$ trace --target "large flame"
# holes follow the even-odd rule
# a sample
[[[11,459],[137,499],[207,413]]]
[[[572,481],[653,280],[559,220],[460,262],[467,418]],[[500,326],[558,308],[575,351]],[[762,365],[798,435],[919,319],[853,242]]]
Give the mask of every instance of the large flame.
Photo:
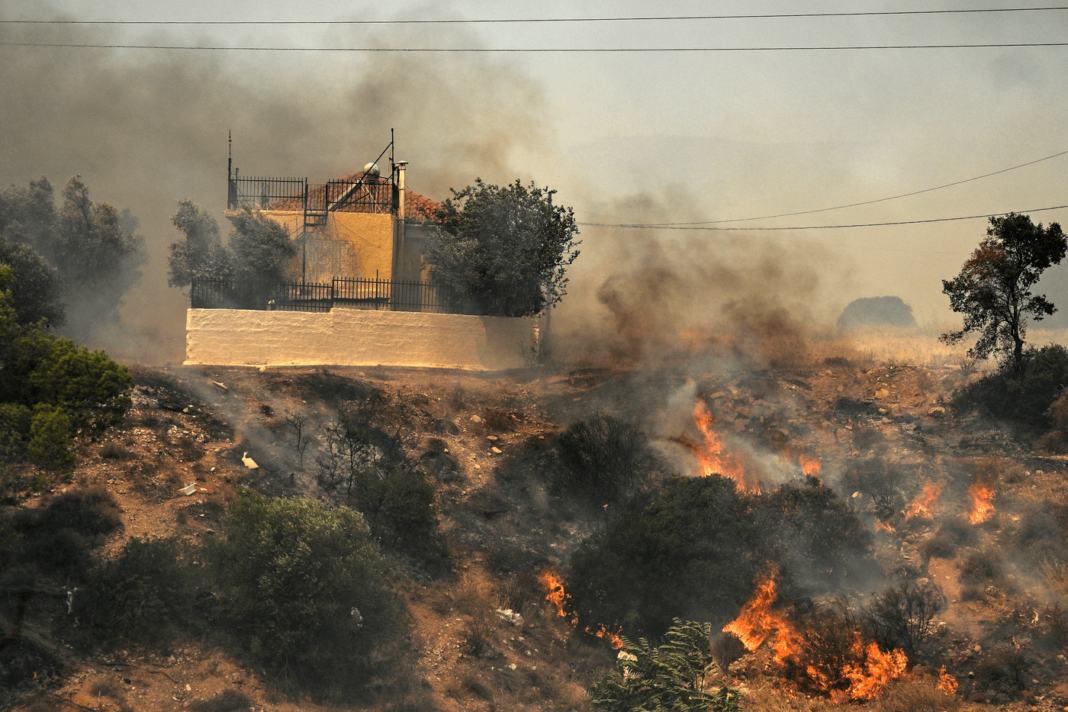
[[[568,614],[564,608],[564,603],[569,597],[564,588],[564,584],[563,579],[551,571],[547,571],[538,578],[547,591],[546,600],[553,604],[557,611],[560,617],[569,618]],[[571,615],[570,620],[572,625],[577,627],[578,621],[577,616]]]
[[[956,678],[946,672],[946,668],[944,665],[940,668],[939,675],[939,681],[936,687],[938,690],[949,696],[953,695],[957,692],[958,686],[958,682]]]
[[[744,605],[738,617],[722,629],[726,632],[731,633],[738,637],[750,652],[757,650],[773,632],[778,632],[773,648],[775,661],[780,663],[789,658],[797,656],[799,637],[796,631],[786,618],[770,609],[777,599],[777,590],[773,572],[758,583],[756,591],[752,599]]]
[[[864,646],[858,633],[851,649],[858,662],[846,664],[843,668],[843,673],[850,683],[848,691],[849,698],[853,700],[873,700],[893,681],[906,676],[907,657],[903,651],[899,649],[884,654],[874,642]]]
[[[717,435],[712,428],[714,420],[704,401],[698,400],[695,406],[693,417],[703,439],[703,450],[694,450],[701,462],[704,476],[717,474],[734,479],[740,490],[751,490],[759,492],[759,487],[755,481],[748,481],[744,465],[735,457],[723,452],[723,446]]]
[[[972,524],[978,524],[986,522],[992,517],[995,512],[993,504],[994,490],[978,483],[971,486],[969,493],[972,501],[972,508],[968,518]]]
[[[909,505],[905,512],[906,520],[918,517],[928,519],[934,518],[932,510],[941,495],[944,487],[943,483],[933,483],[929,481],[925,485],[923,491],[914,502]]]

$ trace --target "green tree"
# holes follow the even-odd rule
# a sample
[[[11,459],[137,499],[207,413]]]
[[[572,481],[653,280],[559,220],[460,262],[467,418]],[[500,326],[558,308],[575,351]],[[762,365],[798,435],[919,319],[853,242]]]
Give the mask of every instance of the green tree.
[[[229,245],[232,252],[233,268],[235,277],[240,280],[274,282],[284,281],[291,262],[298,252],[283,226],[258,212],[245,209],[232,218],[234,228],[231,234]]]
[[[110,204],[92,202],[87,186],[76,176],[69,179],[62,192],[63,204],[56,210],[51,186],[45,178],[30,183],[29,189],[9,188],[0,197],[0,233],[12,242],[28,245],[57,269],[63,285],[63,298],[68,311],[65,331],[78,340],[84,340],[99,324],[117,321],[118,312],[128,291],[140,280],[142,266],[146,260],[143,238],[136,234],[137,221],[128,210],[120,211]]]
[[[63,285],[57,270],[27,244],[21,244],[8,240],[0,233],[0,264],[7,264],[12,269],[12,304],[20,324],[35,324],[44,318],[52,327],[62,325],[66,316],[62,299]]]
[[[611,673],[593,685],[589,691],[592,709],[603,712],[740,712],[739,693],[724,686],[714,694],[706,689],[705,674],[715,668],[709,648],[710,624],[676,620],[665,635],[665,643],[653,648],[645,638],[635,644],[624,638],[624,646],[618,659],[620,674]]]
[[[964,265],[959,275],[951,280],[943,280],[943,292],[948,296],[952,310],[964,315],[963,329],[942,334],[941,341],[951,344],[960,343],[968,333],[978,333],[978,340],[967,353],[974,358],[983,359],[993,354],[1002,356],[1018,370],[1023,364],[1027,319],[1028,315],[1037,321],[1056,312],[1055,306],[1042,295],[1034,295],[1031,290],[1045,269],[1061,262],[1068,250],[1068,240],[1057,223],[1051,223],[1048,228],[1033,224],[1028,216],[1011,213],[1002,217],[991,217],[986,236]]]
[[[572,209],[554,205],[552,198],[556,191],[531,185],[525,188],[519,181],[501,188],[477,179],[475,184],[453,194],[435,215],[440,227],[430,241],[424,259],[429,266],[432,281],[448,290],[460,303],[484,315],[525,316],[539,313],[557,304],[565,293],[565,270],[579,255],[575,238],[578,232]]]
[[[225,538],[209,542],[206,550],[210,570],[221,598],[223,614],[244,655],[297,683],[343,685],[365,679],[375,666],[376,653],[388,646],[400,625],[395,599],[388,587],[388,571],[359,513],[344,507],[330,510],[305,499],[271,499],[244,489],[230,505],[224,524]]]
[[[233,269],[230,253],[222,243],[217,222],[212,216],[190,200],[180,200],[172,221],[176,228],[185,235],[185,240],[171,244],[168,262],[168,282],[171,287],[187,288],[195,278],[227,278],[232,276]]]

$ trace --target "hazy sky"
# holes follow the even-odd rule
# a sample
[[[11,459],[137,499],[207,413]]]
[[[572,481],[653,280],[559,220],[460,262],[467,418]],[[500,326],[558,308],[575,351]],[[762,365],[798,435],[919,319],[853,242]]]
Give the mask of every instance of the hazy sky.
[[[235,162],[247,174],[309,176],[314,182],[352,172],[380,151],[394,127],[412,188],[438,200],[479,176],[489,181],[532,180],[554,187],[583,223],[734,221],[864,202],[956,182],[1068,151],[1068,47],[754,52],[528,53],[432,54],[64,49],[2,46],[0,55],[0,183],[22,183],[45,174],[57,185],[80,172],[96,197],[140,215],[153,260],[143,292],[126,310],[132,322],[182,321],[183,299],[163,279],[164,248],[177,237],[167,219],[176,199],[190,197],[221,213],[227,129],[233,129]],[[726,48],[1048,42],[1068,38],[1068,10],[986,14],[515,24],[58,26],[0,25],[3,42],[285,47],[588,48]],[[853,298],[897,294],[910,303],[923,323],[951,321],[940,280],[952,277],[985,232],[984,219],[881,227],[764,232],[657,231],[583,227],[584,254],[574,266],[570,308],[576,319],[598,319],[597,289],[606,279],[634,273],[654,258],[685,272],[697,261],[746,262],[759,252],[809,267],[821,285],[803,298],[813,318],[831,320]],[[973,2],[899,0],[638,2],[281,3],[277,2],[34,2],[7,0],[1,19],[310,21],[674,16],[1043,7],[1033,0]],[[914,221],[1068,205],[1068,155],[1002,174],[925,194],[843,210],[733,223],[735,227],[819,226]],[[1068,223],[1068,209],[1032,213],[1034,221]],[[764,285],[789,301],[790,285]]]

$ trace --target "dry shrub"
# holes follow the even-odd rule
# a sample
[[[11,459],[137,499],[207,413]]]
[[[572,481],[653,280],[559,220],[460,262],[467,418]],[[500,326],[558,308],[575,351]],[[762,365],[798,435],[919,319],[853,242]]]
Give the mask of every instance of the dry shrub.
[[[966,556],[960,567],[961,580],[966,583],[978,584],[984,582],[998,581],[1004,576],[1000,556],[994,551],[988,549],[980,552],[972,552]]]
[[[731,633],[721,632],[712,639],[710,645],[710,653],[717,666],[725,675],[728,671],[730,664],[738,660],[746,653],[746,649],[740,638]]]
[[[819,608],[801,618],[798,625],[798,632],[800,636],[799,651],[795,672],[801,679],[803,685],[812,691],[822,693],[849,689],[850,682],[844,673],[845,665],[858,663],[856,650],[857,632],[861,627],[860,622],[844,599],[839,599],[830,606]]]
[[[89,689],[90,694],[98,698],[107,698],[117,703],[121,709],[132,710],[130,706],[126,704],[126,698],[125,691],[122,686],[117,680],[110,678],[101,678],[94,682]]]
[[[1009,694],[1019,693],[1023,690],[1031,677],[1031,665],[1022,651],[1014,648],[1005,648],[993,652],[978,663],[975,672],[976,680],[981,686],[994,688]]]
[[[236,712],[240,710],[247,710],[255,703],[246,693],[233,689],[227,689],[210,699],[194,701],[188,704],[187,708],[192,712]]]
[[[838,705],[816,699],[812,699],[786,694],[776,689],[763,688],[750,690],[744,693],[741,706],[747,712],[823,712],[827,710],[846,709],[856,709],[846,705]]]
[[[1068,645],[1068,616],[1061,608],[1060,604],[1057,603],[1050,607],[1046,607],[1043,611],[1042,617],[1046,624],[1043,631],[1044,637],[1061,647]]]
[[[973,602],[981,602],[986,600],[986,594],[983,586],[971,584],[961,586],[960,592],[960,598],[962,601]]]
[[[116,441],[109,441],[103,445],[100,451],[100,456],[105,459],[122,460],[126,460],[133,457],[133,453],[122,445]]]
[[[1041,569],[1047,580],[1049,586],[1062,595],[1068,595],[1068,562],[1050,557],[1044,560],[1041,564]]]
[[[462,653],[480,658],[494,658],[497,654],[492,644],[497,623],[495,608],[492,603],[492,588],[470,576],[465,576],[460,582],[454,601],[458,612],[470,618],[465,629],[464,638],[459,645]]]
[[[974,527],[960,519],[951,519],[943,522],[935,534],[921,545],[920,549],[922,554],[928,558],[951,558],[955,557],[960,547],[971,545],[976,539]]]
[[[869,708],[873,712],[953,712],[960,709],[961,705],[959,700],[954,696],[950,696],[938,690],[934,685],[927,681],[905,681],[894,686],[885,697]]]
[[[945,598],[939,586],[929,582],[925,583],[905,582],[895,587],[889,588],[872,600],[865,613],[865,621],[875,641],[887,650],[902,648],[914,660],[919,647],[932,634],[934,617],[945,607]]]

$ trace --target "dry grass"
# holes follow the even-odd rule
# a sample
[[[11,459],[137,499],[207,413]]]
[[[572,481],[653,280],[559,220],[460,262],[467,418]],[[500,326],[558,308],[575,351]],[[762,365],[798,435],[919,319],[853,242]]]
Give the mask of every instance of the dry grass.
[[[874,712],[954,712],[961,709],[961,704],[957,696],[949,696],[938,690],[929,681],[907,681],[894,686],[887,695],[870,708]]]

